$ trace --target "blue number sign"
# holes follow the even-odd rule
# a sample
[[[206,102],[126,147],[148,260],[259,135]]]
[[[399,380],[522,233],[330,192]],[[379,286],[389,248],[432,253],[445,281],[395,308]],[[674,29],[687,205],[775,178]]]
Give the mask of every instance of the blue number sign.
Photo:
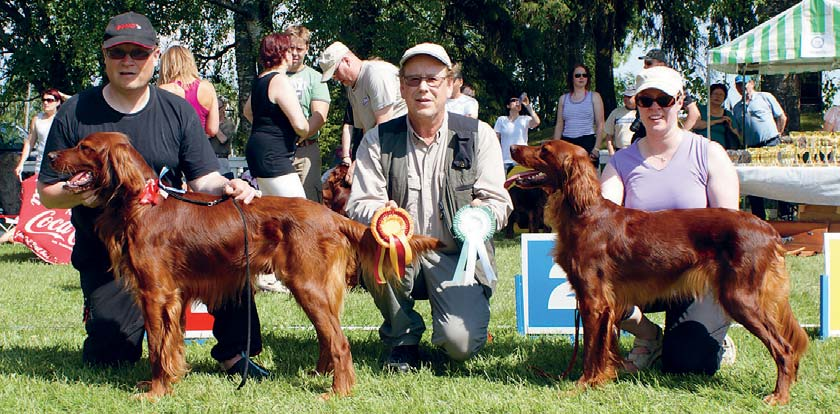
[[[522,234],[521,255],[522,275],[517,277],[517,330],[523,334],[573,334],[576,304],[576,300],[564,270],[554,262],[552,254],[555,243],[555,234]]]

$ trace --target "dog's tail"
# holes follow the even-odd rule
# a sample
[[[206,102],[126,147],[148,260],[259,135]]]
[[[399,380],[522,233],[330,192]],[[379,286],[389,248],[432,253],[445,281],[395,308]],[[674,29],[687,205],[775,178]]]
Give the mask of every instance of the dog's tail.
[[[379,264],[380,258],[378,244],[369,227],[347,218],[342,217],[339,226],[341,232],[356,249],[360,266],[363,271],[369,274],[373,274]],[[421,254],[425,252],[443,247],[443,243],[436,238],[428,236],[416,234],[409,239],[409,244],[413,253],[413,259],[416,262]],[[390,260],[384,260],[382,264],[385,277],[391,277],[396,275],[395,269],[390,265]]]

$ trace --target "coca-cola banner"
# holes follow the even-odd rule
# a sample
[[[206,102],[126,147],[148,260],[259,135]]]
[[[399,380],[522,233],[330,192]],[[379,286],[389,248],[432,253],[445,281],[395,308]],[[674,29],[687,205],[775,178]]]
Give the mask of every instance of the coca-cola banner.
[[[71,253],[75,242],[75,230],[70,221],[71,213],[70,209],[47,209],[41,204],[36,188],[37,174],[23,181],[22,186],[22,200],[14,240],[24,244],[28,247],[39,257],[48,263],[59,264],[65,264],[70,262]]]

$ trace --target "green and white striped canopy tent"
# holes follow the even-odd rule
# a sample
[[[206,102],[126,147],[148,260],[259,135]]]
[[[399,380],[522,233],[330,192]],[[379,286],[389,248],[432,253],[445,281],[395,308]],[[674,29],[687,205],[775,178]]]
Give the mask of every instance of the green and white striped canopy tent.
[[[779,74],[822,71],[840,69],[840,0],[805,0],[756,27],[743,35],[726,44],[710,50],[709,55],[709,68],[726,73],[746,73]]]

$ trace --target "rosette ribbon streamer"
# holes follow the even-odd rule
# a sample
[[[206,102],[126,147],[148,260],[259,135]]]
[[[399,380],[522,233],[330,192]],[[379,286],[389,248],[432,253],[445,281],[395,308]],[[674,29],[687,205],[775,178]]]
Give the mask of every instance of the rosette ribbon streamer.
[[[379,258],[374,273],[375,281],[379,284],[385,284],[384,273],[384,268],[386,253],[396,274],[400,277],[405,277],[405,266],[413,261],[413,254],[408,240],[413,236],[413,222],[407,211],[401,208],[383,207],[376,212],[371,221],[371,231],[378,244],[376,253]]]
[[[486,248],[485,241],[491,238],[496,229],[495,218],[491,210],[485,206],[474,207],[466,205],[457,211],[453,220],[453,228],[455,237],[463,243],[453,280],[443,283],[444,287],[451,286],[459,286],[471,284],[475,279],[475,272],[477,261],[481,263],[488,282],[492,283],[496,278],[491,262],[489,253]]]

